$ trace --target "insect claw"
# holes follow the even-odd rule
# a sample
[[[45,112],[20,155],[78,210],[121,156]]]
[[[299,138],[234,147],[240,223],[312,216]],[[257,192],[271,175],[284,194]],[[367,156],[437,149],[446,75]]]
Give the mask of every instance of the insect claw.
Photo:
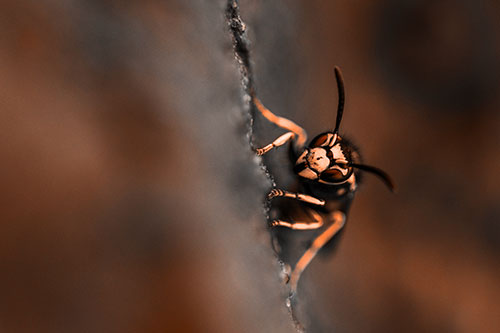
[[[275,227],[279,225],[279,221],[278,220],[274,220],[270,222],[269,225],[271,227]]]
[[[277,196],[279,196],[283,195],[283,192],[282,191],[277,189],[272,189],[274,190],[271,190],[267,197],[269,200]]]

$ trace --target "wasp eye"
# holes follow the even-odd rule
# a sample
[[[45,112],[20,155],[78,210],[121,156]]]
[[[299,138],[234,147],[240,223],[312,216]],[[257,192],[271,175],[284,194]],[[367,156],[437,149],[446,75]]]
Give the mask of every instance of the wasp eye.
[[[327,142],[328,138],[328,134],[321,134],[317,136],[311,141],[311,142],[309,146],[312,147],[319,147]]]
[[[309,147],[311,148],[326,147],[324,148],[331,146],[336,141],[337,137],[337,135],[330,132],[326,132],[318,135],[310,142]]]

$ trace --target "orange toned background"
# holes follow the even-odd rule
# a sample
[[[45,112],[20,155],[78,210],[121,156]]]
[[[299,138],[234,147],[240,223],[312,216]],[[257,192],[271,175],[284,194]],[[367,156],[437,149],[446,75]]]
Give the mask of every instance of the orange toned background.
[[[0,332],[294,332],[285,304],[286,289],[280,281],[278,264],[270,245],[262,201],[270,185],[250,149],[247,136],[248,116],[224,15],[226,1],[0,1],[0,284]],[[349,2],[241,0],[241,14],[247,25],[257,92],[268,108],[303,125],[312,136],[332,125],[337,102],[333,66],[338,64],[344,72],[347,102],[342,130],[361,146],[366,161],[387,170],[398,181],[399,195],[392,195],[376,180],[368,175],[352,207],[345,234],[335,255],[314,260],[300,282],[300,318],[311,332],[496,332],[499,327],[500,179],[497,174],[499,162],[499,6],[493,1],[365,1]],[[256,118],[254,138],[256,145],[267,144],[282,132]],[[280,164],[286,162],[283,149],[265,159],[279,184],[291,180]]]

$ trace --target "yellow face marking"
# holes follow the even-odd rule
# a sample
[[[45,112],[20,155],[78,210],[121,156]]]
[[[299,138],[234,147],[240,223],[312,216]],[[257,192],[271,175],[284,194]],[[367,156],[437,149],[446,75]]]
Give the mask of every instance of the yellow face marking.
[[[333,155],[333,158],[336,163],[343,164],[347,164],[348,162],[343,152],[340,144],[336,144],[330,149]],[[331,168],[334,169],[339,170],[344,176],[348,174],[349,171],[348,168],[343,168],[338,165],[336,165]]]
[[[307,161],[310,167],[319,172],[321,172],[327,169],[330,163],[330,161],[328,157],[327,156],[325,149],[319,148],[315,148],[311,149],[307,157]]]
[[[331,152],[332,150],[334,160],[342,160],[346,161],[346,158],[342,151],[341,146],[340,144],[336,144],[331,148]]]

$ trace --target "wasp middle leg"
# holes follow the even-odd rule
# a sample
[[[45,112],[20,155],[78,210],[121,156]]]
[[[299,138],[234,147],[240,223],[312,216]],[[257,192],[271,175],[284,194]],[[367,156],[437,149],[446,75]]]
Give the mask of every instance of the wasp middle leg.
[[[294,199],[312,204],[316,205],[321,206],[325,205],[325,200],[319,199],[309,195],[300,193],[295,193],[284,190],[278,189],[274,189],[268,194],[267,199],[271,199],[275,197],[282,197]]]

